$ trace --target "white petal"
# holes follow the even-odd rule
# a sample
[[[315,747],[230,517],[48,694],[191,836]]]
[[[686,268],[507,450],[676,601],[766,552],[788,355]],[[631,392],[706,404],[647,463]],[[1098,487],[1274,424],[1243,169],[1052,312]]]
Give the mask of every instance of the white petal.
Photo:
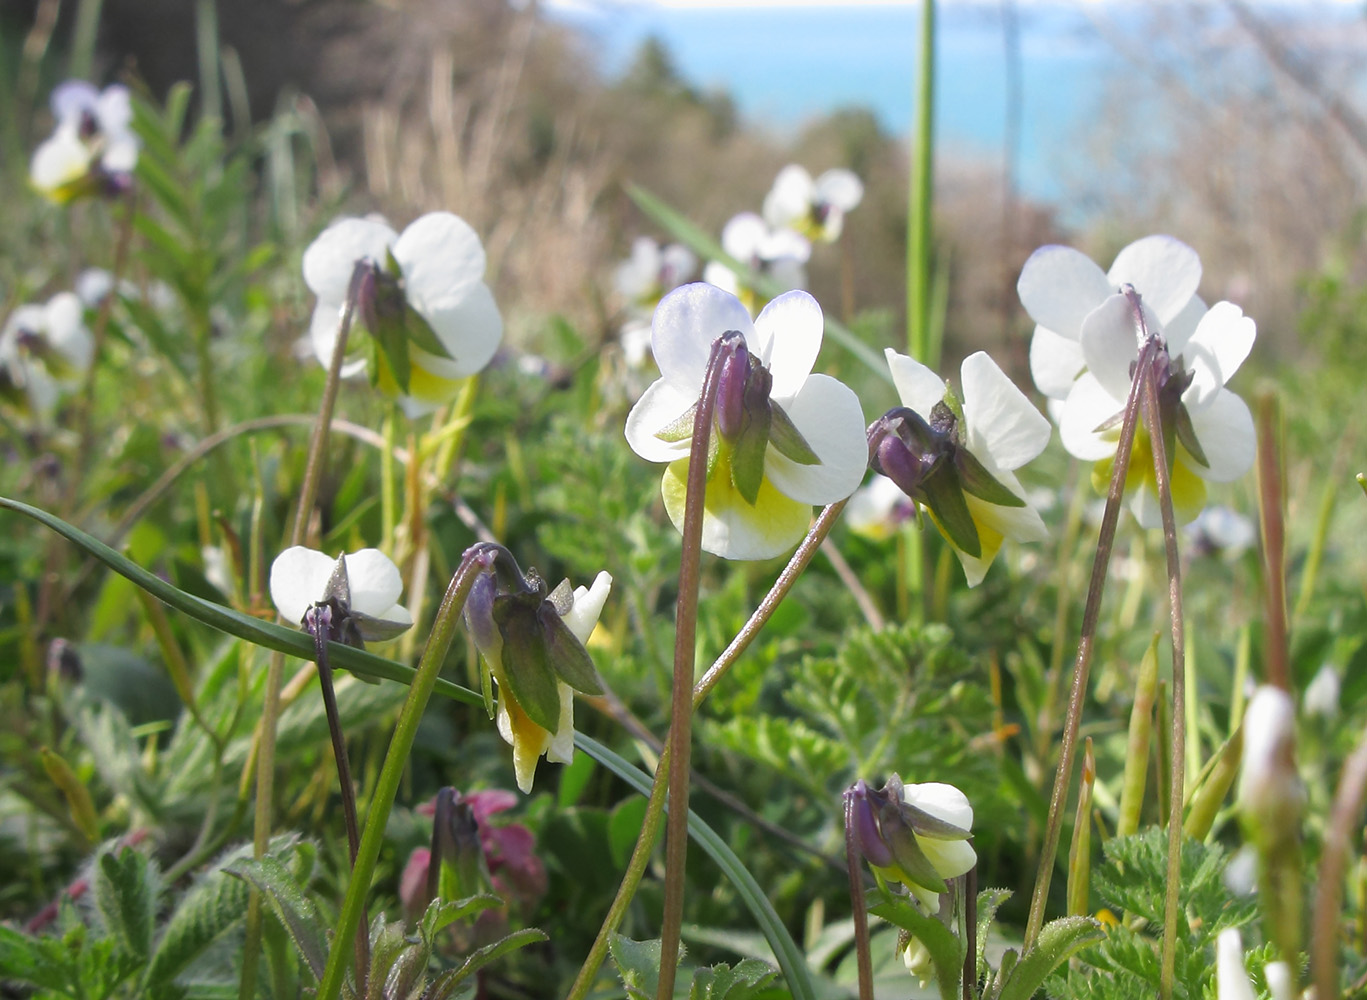
[[[91,156],[90,151],[77,135],[74,127],[60,126],[53,135],[38,146],[33,155],[30,166],[30,181],[38,190],[49,193],[83,177],[90,170]]]
[[[1182,354],[1186,345],[1190,340],[1201,320],[1209,308],[1198,295],[1193,295],[1187,304],[1177,316],[1163,324],[1164,338],[1171,356],[1176,357]]]
[[[1124,401],[1117,401],[1097,380],[1090,372],[1078,379],[1064,404],[1059,423],[1060,436],[1063,446],[1071,455],[1084,461],[1099,461],[1110,457],[1115,453],[1118,434],[1115,428],[1104,435],[1096,433],[1095,429],[1123,411]]]
[[[741,289],[736,274],[723,264],[715,261],[711,261],[706,264],[703,273],[703,281],[733,295],[737,295]]]
[[[1077,340],[1084,317],[1115,289],[1100,268],[1084,254],[1070,247],[1051,245],[1038,248],[1026,261],[1017,284],[1017,290],[1024,308],[1035,322],[1065,339]]]
[[[614,286],[619,294],[631,303],[652,290],[658,277],[660,254],[658,243],[649,237],[641,236],[634,241],[630,258],[617,267],[614,278]]]
[[[864,191],[863,184],[853,172],[842,168],[834,168],[823,173],[816,181],[817,199],[841,211],[848,211],[856,207],[862,199]]]
[[[952,878],[965,874],[974,867],[977,861],[976,852],[968,840],[938,840],[917,835],[916,839],[918,845],[938,874],[943,878]]]
[[[50,96],[50,107],[54,117],[60,122],[78,122],[81,116],[88,112],[94,114],[99,102],[99,90],[92,84],[83,80],[68,80],[55,87]]]
[[[792,229],[778,228],[769,232],[761,242],[759,248],[759,255],[763,261],[769,264],[771,271],[783,262],[803,264],[810,259],[811,244],[808,239]]]
[[[84,306],[79,296],[72,292],[62,292],[54,296],[46,305],[46,339],[59,352],[80,372],[85,372],[90,366],[94,349],[94,339],[84,322]]]
[[[572,607],[563,617],[563,621],[581,643],[586,643],[601,615],[602,610],[611,590],[612,576],[605,571],[600,571],[590,588],[579,587],[575,588]]]
[[[466,287],[464,297],[446,299],[417,306],[417,310],[428,322],[437,337],[447,349],[451,357],[443,358],[411,348],[412,362],[435,374],[448,379],[463,378],[483,370],[495,354],[502,340],[503,321],[491,290],[483,281]]]
[[[351,598],[350,606],[353,610],[378,618],[385,618],[390,610],[394,608],[402,592],[403,584],[398,568],[382,551],[374,548],[367,548],[345,556],[345,561]]]
[[[1190,464],[1193,471],[1207,480],[1218,482],[1228,482],[1240,478],[1251,468],[1256,453],[1256,435],[1251,414],[1246,404],[1237,394],[1223,389],[1213,395],[1202,408],[1188,408],[1194,432],[1210,465],[1207,469],[1193,460]]]
[[[935,373],[917,360],[887,348],[885,354],[902,405],[912,410],[928,421],[932,407],[944,400],[947,384]]]
[[[1050,423],[985,352],[977,352],[964,360],[961,369],[963,405],[969,449],[981,460],[984,454],[989,455],[993,464],[1000,469],[1013,470],[1036,458],[1045,449],[1051,435]]]
[[[759,252],[760,247],[768,236],[769,227],[760,216],[752,212],[743,212],[732,217],[724,227],[721,236],[721,244],[727,254],[743,264],[749,263]]]
[[[1192,248],[1171,236],[1153,235],[1131,243],[1118,254],[1107,276],[1113,290],[1126,283],[1133,285],[1143,300],[1154,312],[1163,324],[1178,316],[1199,287],[1202,270],[1199,257]]]
[[[140,147],[138,141],[130,133],[109,140],[101,159],[101,164],[104,169],[112,173],[131,173],[136,166]]]
[[[574,729],[573,720],[574,690],[565,682],[557,682],[560,706],[557,728],[544,751],[548,761],[567,764],[572,762],[574,750]]]
[[[1147,474],[1138,488],[1127,491],[1127,505],[1139,526],[1146,530],[1160,529],[1163,525],[1161,505],[1150,470],[1145,470]],[[1183,519],[1180,511],[1174,508],[1174,520],[1180,525]]]
[[[1132,381],[1131,370],[1138,356],[1138,332],[1132,303],[1126,296],[1117,294],[1109,297],[1084,320],[1080,343],[1088,370],[1113,397],[1122,404],[1128,398]],[[1150,314],[1146,318],[1146,323],[1155,318]]]
[[[782,494],[804,503],[824,505],[848,497],[858,488],[868,468],[868,450],[864,416],[857,396],[844,384],[828,376],[817,374],[809,377],[800,391],[785,408],[794,425],[821,460],[820,465],[801,465],[781,455],[771,444],[765,456],[765,475]]]
[[[1244,965],[1242,941],[1238,930],[1231,927],[1221,931],[1217,938],[1217,954],[1216,987],[1217,1000],[1255,1000],[1256,995]]]
[[[771,282],[784,291],[804,288],[807,283],[807,276],[803,262],[794,258],[783,258],[767,262],[765,273]]]
[[[902,797],[905,802],[941,820],[964,830],[971,830],[974,815],[971,803],[963,792],[953,785],[937,782],[903,784]]]
[[[629,413],[625,428],[625,436],[630,446],[640,457],[652,462],[670,462],[688,455],[691,445],[691,437],[671,442],[662,441],[656,434],[683,415],[698,401],[697,395],[688,396],[673,387],[662,378],[650,386]]]
[[[330,225],[312,242],[303,255],[302,266],[305,283],[321,301],[340,304],[346,301],[356,262],[364,259],[380,264],[384,263],[387,251],[397,237],[393,230],[386,224],[369,219],[345,218]]]
[[[699,282],[681,286],[664,297],[655,312],[652,324],[652,351],[664,379],[680,392],[696,401],[700,393],[713,342],[725,332],[734,330],[741,333],[751,349],[757,349],[755,329],[747,311],[736,297],[710,284]]]
[[[283,620],[295,625],[300,624],[307,609],[322,598],[334,568],[335,560],[322,552],[301,546],[294,546],[281,553],[272,563],[269,586],[272,599]]]
[[[320,299],[312,315],[309,336],[315,355],[319,361],[325,368],[329,367],[340,329],[341,304]],[[366,368],[366,360],[363,353],[359,358],[344,362],[341,375],[348,378],[355,376]],[[358,338],[365,335],[354,326],[349,336],[349,345],[355,342],[350,338]]]
[[[969,495],[967,500],[974,519],[1001,534],[1006,539],[1019,542],[1037,542],[1046,540],[1049,536],[1048,528],[1035,508],[1028,503],[1021,507],[1010,507],[990,503]],[[1002,484],[1019,497],[1024,498],[1024,490],[1013,474],[1006,472],[999,477]]]
[[[815,187],[808,171],[800,165],[791,164],[781,169],[763,203],[763,218],[770,226],[783,227],[802,219],[809,213],[815,193]]]
[[[813,297],[804,291],[794,290],[778,296],[764,307],[754,322],[757,338],[755,344],[762,362],[767,365],[773,378],[771,397],[780,400],[789,399],[801,390],[814,364],[822,343],[824,324],[821,308]]]
[[[1053,401],[1065,399],[1074,382],[1086,367],[1080,345],[1076,340],[1066,338],[1043,326],[1036,326],[1031,342],[1029,357],[1032,376],[1038,390]]]
[[[132,122],[132,113],[130,93],[127,87],[119,84],[114,84],[105,88],[96,100],[95,113],[101,130],[111,139],[127,132]]]
[[[393,253],[403,272],[407,297],[414,307],[425,314],[430,310],[450,308],[464,299],[474,285],[482,281],[486,262],[485,253],[477,234],[464,220],[449,212],[434,212],[423,216],[409,225],[393,244]]]
[[[697,256],[688,248],[679,244],[671,244],[664,249],[658,268],[656,278],[667,291],[689,280],[697,269],[698,263]]]
[[[1200,407],[1221,388],[1238,369],[1250,352],[1256,336],[1256,326],[1252,319],[1244,315],[1238,306],[1229,302],[1220,302],[1211,308],[1201,320],[1182,354],[1185,365],[1193,374],[1193,381],[1183,395],[1183,401],[1194,407]]]

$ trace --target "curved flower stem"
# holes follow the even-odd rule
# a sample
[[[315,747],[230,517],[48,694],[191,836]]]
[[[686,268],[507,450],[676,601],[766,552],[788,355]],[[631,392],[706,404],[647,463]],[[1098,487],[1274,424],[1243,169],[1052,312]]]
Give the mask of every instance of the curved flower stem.
[[[338,1000],[347,968],[347,949],[337,945],[364,930],[362,919],[367,895],[383,841],[386,824],[401,782],[424,710],[438,679],[443,661],[454,637],[467,596],[476,578],[493,564],[496,555],[491,546],[479,543],[467,550],[443,597],[401,713],[372,796],[354,867],[349,880],[328,959],[317,993],[318,1000]]]
[[[1077,737],[1088,681],[1106,575],[1115,535],[1140,409],[1140,379],[1134,379],[1125,407],[1084,610],[1081,631],[1043,845],[1023,942],[1022,954],[1027,954],[1037,941],[1041,928],[1055,862],[1077,744]],[[1158,342],[1145,343],[1140,352],[1137,371],[1151,365],[1158,352]]]
[[[1257,474],[1259,507],[1264,558],[1267,634],[1267,657],[1266,682],[1289,691],[1287,620],[1285,580],[1284,470],[1279,446],[1279,415],[1276,396],[1269,391],[1260,395],[1257,407],[1258,439]]]
[[[656,770],[656,775],[642,829],[617,894],[594,942],[567,996],[567,1000],[582,1000],[587,996],[607,951],[609,939],[617,928],[636,892],[655,844],[665,801],[665,783],[673,741],[672,732],[665,741]],[[764,598],[736,636],[693,688],[693,704],[694,710],[744,652],[773,614],[796,580],[821,546],[846,503],[843,499],[824,508],[785,568]]]
[[[341,379],[341,370],[356,304],[356,283],[354,279],[341,316],[338,336],[331,359],[317,419],[311,436],[306,466],[290,536],[290,546],[299,545],[305,538],[323,467],[333,411]],[[254,858],[264,857],[271,834],[276,732],[280,711],[280,694],[283,680],[284,654],[276,651],[269,658],[261,715],[254,741],[257,747],[257,779],[253,842]],[[260,894],[253,890],[249,898],[239,996],[243,1000],[254,998],[258,959],[261,945],[262,915]]]
[[[1167,1000],[1173,995],[1176,972],[1176,951],[1179,911],[1180,876],[1186,755],[1186,697],[1184,626],[1180,562],[1177,545],[1177,531],[1172,503],[1171,476],[1160,412],[1156,366],[1163,354],[1146,364],[1142,356],[1135,378],[1141,386],[1145,421],[1148,426],[1164,536],[1169,585],[1169,602],[1172,636],[1172,734],[1168,829],[1168,853],[1163,946],[1160,976],[1160,998]]]
[[[873,979],[867,909],[861,866],[863,856],[858,844],[854,819],[855,797],[848,791],[844,798],[844,808],[845,842],[849,888],[855,937],[855,950],[857,962],[859,1000],[874,1000]]]
[[[661,960],[657,997],[663,1000],[673,998],[681,933],[686,871],[688,801],[691,749],[692,698],[705,494],[709,470],[708,454],[721,370],[724,337],[714,341],[694,419],[687,480],[678,593],[671,707],[670,746],[673,751],[667,764],[670,808],[666,822],[666,873],[661,938]],[[656,771],[667,766],[662,759]]]

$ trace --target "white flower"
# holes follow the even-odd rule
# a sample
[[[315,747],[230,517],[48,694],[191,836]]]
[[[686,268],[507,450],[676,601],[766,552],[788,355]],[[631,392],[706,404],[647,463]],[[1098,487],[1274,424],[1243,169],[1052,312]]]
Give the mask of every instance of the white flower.
[[[1257,542],[1257,528],[1253,521],[1227,506],[1214,505],[1205,508],[1184,530],[1198,551],[1209,554],[1222,553],[1227,560],[1236,560]]]
[[[868,484],[862,486],[852,495],[843,512],[844,520],[848,528],[856,533],[875,540],[882,540],[890,537],[900,523],[911,514],[912,502],[896,483],[882,475],[875,475]]]
[[[918,938],[911,936],[906,939],[904,947],[900,947],[900,954],[909,973],[916,977],[922,989],[926,987],[934,973],[932,956],[922,941]]]
[[[1013,472],[1043,452],[1051,433],[1049,421],[1036,409],[987,354],[978,352],[965,359],[961,367],[961,405],[942,379],[921,363],[889,349],[886,354],[901,401],[912,416],[892,410],[881,421],[886,433],[873,439],[875,467],[898,483],[907,494],[923,505],[958,555],[970,587],[981,582],[1005,539],[1039,542],[1048,536],[1044,522],[1025,498],[1025,491]]]
[[[807,239],[791,229],[773,229],[756,213],[746,212],[734,216],[723,229],[721,237],[722,249],[731,257],[788,290],[802,288],[806,283],[805,265],[810,257],[811,247]],[[721,262],[711,261],[704,269],[703,280],[739,297],[753,316],[761,304],[757,292],[748,285],[748,274],[737,275]]]
[[[1256,995],[1244,965],[1242,940],[1239,931],[1234,928],[1225,928],[1217,937],[1217,965],[1216,970],[1217,1000],[1256,1000]]]
[[[496,720],[499,734],[513,749],[515,776],[520,790],[525,794],[531,791],[538,759],[544,754],[549,762],[570,763],[573,758],[574,742],[573,709],[574,694],[570,685],[557,678],[560,709],[559,724],[552,733],[531,720],[515,699],[511,698],[506,683],[499,682]],[[612,577],[605,571],[598,574],[590,588],[579,586],[574,589],[572,606],[560,618],[582,645],[586,644],[596,625],[611,589]],[[495,670],[496,677],[503,671]]]
[[[1268,987],[1271,1000],[1294,1000],[1295,994],[1290,966],[1286,961],[1277,960],[1266,964],[1264,968],[1264,977]],[[1216,1000],[1224,1000],[1218,996]]]
[[[671,244],[663,248],[653,239],[642,236],[633,241],[631,257],[619,265],[614,276],[615,287],[629,309],[652,310],[664,293],[691,279],[698,266],[697,258],[689,249],[679,244]]]
[[[973,820],[973,808],[965,794],[955,786],[944,783],[933,782],[917,784],[903,784],[902,789],[902,801],[963,831],[971,831]],[[946,880],[963,875],[973,868],[977,860],[976,852],[968,839],[941,839],[922,832],[914,832],[916,844],[939,876]],[[940,904],[939,894],[911,882],[905,882],[913,895],[930,914],[938,913]]]
[[[355,312],[348,347],[361,355],[349,357],[342,374],[355,376],[368,365],[361,330],[374,337],[403,339],[410,371],[405,391],[384,348],[372,352],[378,367],[370,376],[381,390],[397,398],[408,416],[420,415],[455,397],[463,379],[484,369],[502,341],[502,319],[489,287],[483,281],[486,258],[480,240],[468,224],[451,213],[437,211],[417,219],[400,235],[382,221],[349,217],[330,225],[307,249],[302,260],[305,282],[318,298],[309,333],[317,356],[325,366],[329,364],[357,264],[364,261],[372,281]]]
[[[94,339],[85,325],[83,304],[73,292],[61,292],[43,305],[23,305],[13,310],[0,335],[0,382],[7,383],[1,391],[13,390],[13,400],[42,420],[50,417],[62,392],[77,387],[93,361]]]
[[[1305,690],[1301,706],[1307,715],[1319,716],[1327,720],[1333,719],[1338,715],[1341,684],[1338,673],[1331,664],[1324,663]]]
[[[1269,685],[1261,685],[1255,692],[1247,707],[1242,723],[1243,743],[1241,766],[1236,797],[1250,838],[1269,843],[1279,843],[1298,827],[1305,796],[1295,764],[1295,712],[1292,700],[1285,690]]]
[[[372,547],[342,556],[345,571],[344,582],[349,592],[344,596],[345,610],[358,617],[359,633],[362,639],[376,641],[392,638],[413,624],[411,615],[399,602],[403,586],[398,568],[383,552]],[[309,608],[337,596],[335,583],[339,560],[305,546],[294,546],[281,553],[272,564],[269,583],[271,597],[283,619],[299,625]]]
[[[781,169],[763,203],[763,218],[769,225],[778,229],[787,228],[795,230],[811,239],[829,243],[839,238],[842,229],[844,214],[857,206],[863,198],[863,185],[857,176],[847,169],[837,168],[826,171],[814,181],[808,171],[800,165],[793,164]]]
[[[56,124],[55,132],[36,149],[30,164],[30,179],[34,187],[55,201],[63,203],[83,194],[94,193],[102,189],[119,190],[126,184],[138,158],[139,140],[131,130],[132,114],[129,90],[121,85],[112,85],[101,92],[87,81],[71,80],[54,89],[50,101]]]
[[[712,437],[717,450],[707,483],[702,546],[708,552],[732,559],[763,559],[781,554],[797,543],[809,528],[812,504],[827,504],[847,497],[858,487],[868,465],[864,418],[856,395],[838,380],[811,372],[825,329],[819,304],[806,292],[790,291],[770,302],[753,323],[739,299],[711,285],[696,282],[674,290],[662,300],[653,317],[652,349],[663,376],[647,389],[628,416],[624,434],[635,452],[649,461],[669,463],[662,489],[667,512],[677,527],[683,523],[692,426],[691,410],[698,403],[713,343],[727,334],[737,334],[743,344],[733,355],[735,387],[750,387],[743,405],[719,395]],[[738,421],[762,422],[767,434],[760,442],[747,436],[748,448],[727,429]],[[763,399],[755,398],[765,379],[772,379]]]
[[[1118,254],[1108,273],[1103,271],[1083,253],[1067,246],[1049,245],[1037,249],[1025,263],[1016,287],[1023,306],[1037,324],[1029,353],[1032,374],[1039,391],[1052,399],[1064,400],[1087,363],[1081,348],[1082,326],[1088,315],[1126,284],[1133,286],[1170,337],[1186,342],[1206,308],[1196,293],[1201,277],[1200,257],[1187,245],[1169,236],[1153,235],[1130,244]]]

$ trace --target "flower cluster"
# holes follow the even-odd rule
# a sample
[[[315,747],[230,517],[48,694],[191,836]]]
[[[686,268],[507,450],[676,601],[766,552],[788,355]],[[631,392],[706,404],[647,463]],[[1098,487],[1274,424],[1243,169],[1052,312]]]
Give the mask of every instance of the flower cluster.
[[[502,318],[484,276],[486,257],[478,236],[468,224],[449,212],[436,212],[419,218],[399,234],[383,221],[350,217],[331,224],[307,249],[302,260],[305,282],[317,297],[309,334],[317,358],[328,366],[339,334],[341,317],[350,302],[353,310],[352,333],[343,374],[350,377],[367,370],[373,385],[394,398],[409,416],[419,416],[456,397],[463,379],[485,368],[502,340]]]
[[[60,85],[51,93],[50,104],[55,123],[54,133],[35,150],[30,166],[30,181],[36,189],[55,202],[66,203],[83,196],[99,194],[118,194],[128,189],[139,152],[139,141],[131,130],[132,112],[129,90],[121,85],[112,85],[101,92],[87,81],[73,80]]]
[[[1201,274],[1200,259],[1191,248],[1169,236],[1150,236],[1126,246],[1106,273],[1080,252],[1060,245],[1040,248],[1026,261],[1017,286],[1023,305],[1037,324],[1030,352],[1032,372],[1039,390],[1052,399],[1064,447],[1077,458],[1096,463],[1094,482],[1104,489],[1117,446],[1120,414],[1128,398],[1139,353],[1148,338],[1159,338],[1163,348],[1157,375],[1175,510],[1181,522],[1192,520],[1205,504],[1205,481],[1226,482],[1242,476],[1252,464],[1255,442],[1252,417],[1242,400],[1224,387],[1248,355],[1256,334],[1255,324],[1235,304],[1223,301],[1208,309],[1196,293]],[[1128,476],[1131,510],[1145,528],[1162,524],[1148,437],[1138,434]]]
[[[83,303],[76,294],[62,291],[43,305],[32,304],[20,306],[12,312],[0,334],[0,399],[42,423],[50,419],[63,392],[76,387],[91,365],[95,341],[85,324]]]

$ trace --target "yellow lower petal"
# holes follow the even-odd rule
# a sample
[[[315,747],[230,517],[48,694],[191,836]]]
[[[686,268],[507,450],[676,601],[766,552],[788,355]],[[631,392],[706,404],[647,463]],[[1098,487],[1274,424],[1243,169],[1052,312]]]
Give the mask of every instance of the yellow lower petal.
[[[787,552],[801,540],[810,526],[812,506],[794,500],[779,492],[766,477],[762,480],[755,504],[750,505],[732,485],[729,462],[724,451],[717,459],[705,491],[702,548],[710,553],[731,559],[748,560],[771,558]],[[685,513],[689,459],[685,458],[671,463],[667,468],[662,485],[664,503],[672,522],[682,531]]]
[[[506,728],[500,724],[501,734],[507,739],[510,732],[516,778],[519,789],[524,793],[530,793],[538,760],[551,745],[552,734],[529,718],[514,698],[504,694],[504,688],[499,689],[499,710],[502,722],[506,718]]]
[[[1172,500],[1176,522],[1180,525],[1193,520],[1205,506],[1207,495],[1206,482],[1193,471],[1194,460],[1180,443],[1176,443],[1171,475]],[[1151,442],[1147,429],[1141,425],[1137,427],[1125,483],[1126,494],[1145,489],[1156,498],[1157,486]],[[1092,472],[1092,483],[1095,490],[1104,495],[1108,490],[1114,464],[1114,457],[1095,463]]]
[[[394,398],[405,396],[425,405],[436,406],[449,402],[458,395],[466,379],[450,379],[434,374],[414,363],[411,351],[408,392],[401,390],[395,379],[391,368],[381,352],[376,352],[378,356],[378,369],[375,386],[386,395]]]

